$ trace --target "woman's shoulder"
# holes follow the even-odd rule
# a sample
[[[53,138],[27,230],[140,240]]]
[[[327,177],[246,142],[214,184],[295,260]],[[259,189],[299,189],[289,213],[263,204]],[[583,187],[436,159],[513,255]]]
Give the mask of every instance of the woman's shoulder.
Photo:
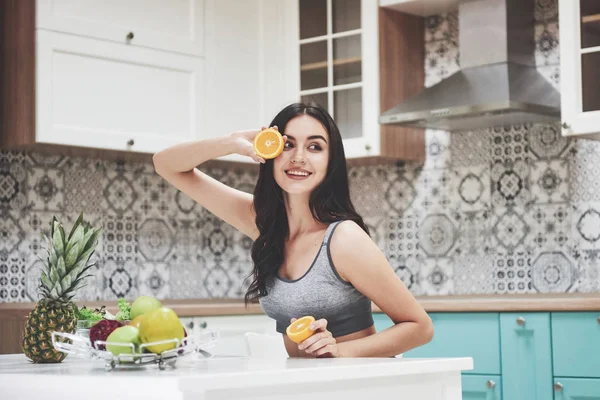
[[[371,238],[355,221],[349,220],[344,220],[338,222],[331,236],[330,241],[332,249],[332,252],[340,248],[344,249],[349,246],[355,246],[367,242],[365,243],[371,242]]]

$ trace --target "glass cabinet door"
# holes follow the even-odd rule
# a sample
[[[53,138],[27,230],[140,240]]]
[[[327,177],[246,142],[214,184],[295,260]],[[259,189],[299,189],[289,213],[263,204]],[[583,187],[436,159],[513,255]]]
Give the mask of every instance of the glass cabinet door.
[[[336,121],[344,139],[363,137],[362,104],[362,38],[361,15],[361,0],[298,0],[300,13],[300,71],[301,101],[313,100],[326,108]]]
[[[600,1],[596,0],[581,0],[580,7],[581,56],[582,110],[584,112],[595,111],[600,110]]]

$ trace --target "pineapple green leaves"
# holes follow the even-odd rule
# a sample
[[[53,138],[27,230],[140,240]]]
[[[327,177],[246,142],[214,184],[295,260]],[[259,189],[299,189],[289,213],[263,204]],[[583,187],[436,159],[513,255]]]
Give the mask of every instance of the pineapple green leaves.
[[[95,250],[101,229],[94,230],[89,223],[83,221],[83,214],[80,214],[67,237],[61,223],[54,216],[51,222],[50,239],[45,237],[48,247],[48,257],[45,270],[41,275],[40,291],[43,297],[62,302],[67,302],[72,299],[77,291],[85,285],[85,279],[90,276],[85,272],[96,264],[87,264]]]

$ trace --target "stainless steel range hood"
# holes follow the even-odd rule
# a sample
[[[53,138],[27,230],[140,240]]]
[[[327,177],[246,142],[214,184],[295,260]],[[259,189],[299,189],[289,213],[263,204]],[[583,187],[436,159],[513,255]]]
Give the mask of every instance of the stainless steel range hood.
[[[459,39],[461,71],[426,89],[382,114],[379,120],[381,124],[392,124],[448,130],[463,130],[528,122],[554,121],[560,118],[560,93],[535,69],[534,18],[534,0],[471,0],[462,2],[459,7]]]

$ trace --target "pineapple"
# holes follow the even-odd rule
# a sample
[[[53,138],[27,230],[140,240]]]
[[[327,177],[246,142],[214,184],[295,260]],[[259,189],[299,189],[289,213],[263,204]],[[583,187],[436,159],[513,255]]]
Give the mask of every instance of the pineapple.
[[[55,331],[74,333],[77,325],[76,306],[71,300],[79,289],[85,286],[85,279],[91,275],[85,273],[94,264],[87,264],[97,245],[97,239],[101,229],[93,230],[89,223],[83,223],[83,214],[80,214],[67,238],[62,225],[54,216],[51,222],[51,232],[50,239],[44,235],[48,245],[48,257],[41,275],[41,280],[39,288],[41,299],[29,315],[25,328],[22,346],[25,355],[35,363],[57,363],[64,360],[66,354],[55,350],[52,344],[51,333]]]

